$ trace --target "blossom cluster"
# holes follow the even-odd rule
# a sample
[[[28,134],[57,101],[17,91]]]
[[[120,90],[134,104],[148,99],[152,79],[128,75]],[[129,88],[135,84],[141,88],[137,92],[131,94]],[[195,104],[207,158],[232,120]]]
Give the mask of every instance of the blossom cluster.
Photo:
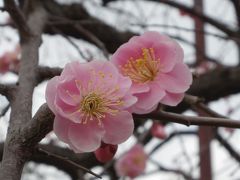
[[[109,61],[98,61],[94,60],[86,63],[72,62],[67,64],[60,76],[56,76],[48,82],[46,90],[46,100],[49,107],[55,115],[54,126],[54,131],[58,138],[69,145],[76,153],[95,151],[96,158],[104,163],[113,157],[117,149],[117,145],[125,141],[132,135],[134,128],[132,113],[141,114],[149,113],[157,108],[159,103],[171,106],[175,106],[182,101],[185,92],[192,83],[192,77],[189,68],[183,63],[183,51],[179,44],[170,38],[157,32],[146,32],[142,35],[132,37],[129,41],[118,48]],[[163,132],[156,124],[153,130],[155,136],[162,137],[164,136]],[[140,164],[136,171],[145,167],[144,163]],[[116,165],[117,169],[121,169],[121,165]],[[137,157],[136,161],[141,160]],[[123,159],[132,159],[127,157]],[[118,164],[124,164],[124,161]]]

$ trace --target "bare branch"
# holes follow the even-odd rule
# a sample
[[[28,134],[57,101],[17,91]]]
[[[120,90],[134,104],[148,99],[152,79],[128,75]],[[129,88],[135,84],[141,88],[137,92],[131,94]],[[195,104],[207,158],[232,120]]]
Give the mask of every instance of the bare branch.
[[[9,104],[5,107],[4,107],[0,114],[0,118],[4,116],[5,116],[5,115],[9,109],[10,108],[10,104]]]
[[[5,7],[7,11],[8,11],[16,25],[20,33],[21,37],[29,36],[30,34],[30,30],[26,22],[26,20],[22,12],[17,6],[14,0],[4,0]]]
[[[39,109],[31,121],[29,121],[23,129],[23,137],[21,137],[25,140],[22,142],[28,145],[26,146],[30,146],[30,144],[33,146],[37,145],[37,143],[43,139],[51,130],[52,132],[53,125],[54,115],[48,107],[46,103],[45,102]]]
[[[221,126],[223,127],[240,128],[240,121],[232,120],[224,118],[203,117],[191,116],[187,116],[168,112],[161,111],[157,112],[153,112],[148,114],[142,115],[140,115],[134,114],[134,117],[139,118],[149,118],[162,121],[165,122],[173,122],[181,124],[188,126],[192,125],[207,126],[212,126],[217,127]]]
[[[150,159],[150,163],[151,162],[158,167],[158,170],[168,172],[170,172],[182,175],[184,178],[184,179],[189,180],[193,180],[195,179],[183,171],[179,169],[168,168],[164,166],[152,159]]]
[[[37,81],[39,83],[40,83],[45,80],[53,78],[55,76],[59,76],[61,74],[62,70],[61,68],[55,68],[45,67],[39,66],[37,72],[38,70]]]
[[[23,135],[25,127],[32,117],[32,96],[36,83],[37,73],[36,69],[38,64],[38,49],[41,43],[41,36],[45,21],[46,21],[47,14],[43,7],[41,6],[40,1],[34,1],[34,6],[28,20],[29,27],[31,27],[31,35],[27,34],[28,35],[24,34],[24,40],[21,45],[22,49],[22,58],[20,62],[19,79],[19,85],[16,90],[15,96],[12,102],[12,109],[10,117],[10,121],[5,144],[4,145],[4,150],[2,162],[0,166],[0,179],[11,180],[16,180],[20,179],[23,167],[28,158],[32,155],[33,151],[32,147],[27,146],[27,141],[26,143]],[[19,13],[13,0],[5,1],[5,3],[10,10],[10,11],[18,11],[13,15],[18,15],[21,17],[17,21],[17,23],[24,23],[23,25],[25,26],[24,19]]]
[[[90,174],[91,174],[96,177],[102,179],[102,177],[88,169],[83,166],[72,161],[66,157],[62,157],[58,155],[51,153],[41,148],[39,148],[38,151],[45,154],[45,155],[49,156],[53,156],[54,158],[61,159],[61,161],[67,162],[68,163],[76,167],[77,168],[82,170]]]
[[[228,25],[222,24],[223,23],[217,21],[210,17],[206,16],[203,14],[196,11],[192,8],[184,5],[175,1],[157,0],[152,0],[150,1],[162,3],[170,6],[173,7],[177,8],[186,12],[197,17],[206,22],[214,26],[220,30],[224,32],[231,37],[236,38],[239,40],[239,36],[238,32],[233,30],[228,27],[226,26]]]
[[[12,99],[12,95],[13,91],[16,87],[15,85],[10,84],[6,85],[8,84],[1,84],[0,82],[0,94],[4,96],[6,96],[6,98],[10,101]]]
[[[216,138],[223,147],[225,147],[225,148],[234,159],[240,164],[240,154],[226,141],[219,133],[218,131],[216,134]]]

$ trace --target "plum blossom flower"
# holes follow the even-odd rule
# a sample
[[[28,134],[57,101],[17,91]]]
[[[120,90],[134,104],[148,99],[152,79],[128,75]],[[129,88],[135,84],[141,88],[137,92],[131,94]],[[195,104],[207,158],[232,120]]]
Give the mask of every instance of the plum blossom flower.
[[[0,73],[3,74],[4,74],[9,71],[14,70],[12,71],[17,71],[19,67],[19,61],[18,56],[20,52],[20,48],[19,46],[15,46],[17,47],[13,50],[15,51],[9,52],[5,52],[0,58]]]
[[[140,36],[134,36],[126,43],[121,46],[113,55],[111,60],[123,75],[131,78],[133,82],[131,89],[132,94],[138,98],[138,102],[132,108],[133,112],[140,114],[151,112],[156,108],[159,102],[166,105],[175,106],[183,99],[184,93],[192,83],[192,76],[190,71],[183,61],[183,51],[179,44],[165,35],[162,35],[157,32],[149,31]]]
[[[95,151],[94,152],[95,156],[97,160],[103,163],[105,163],[111,160],[114,156],[117,151],[118,147],[118,145],[107,144],[102,142],[101,146]]]
[[[129,78],[121,75],[113,64],[109,62],[92,61],[88,63],[71,62],[67,64],[60,76],[56,76],[48,82],[46,90],[46,100],[49,107],[55,115],[54,126],[54,131],[58,138],[69,145],[75,152],[89,152],[94,151],[99,148],[102,142],[115,145],[124,142],[132,134],[134,127],[132,115],[126,110],[137,101],[136,97],[132,96],[129,91],[132,82]]]
[[[138,144],[135,145],[135,146],[131,148],[131,149],[118,159],[116,163],[115,164],[115,169],[117,173],[120,177],[123,176],[127,176],[131,178],[134,178],[138,176],[143,173],[146,167],[147,156],[142,145]]]
[[[167,134],[166,133],[163,125],[157,122],[154,122],[151,128],[151,132],[152,136],[160,139],[165,139],[167,138]]]

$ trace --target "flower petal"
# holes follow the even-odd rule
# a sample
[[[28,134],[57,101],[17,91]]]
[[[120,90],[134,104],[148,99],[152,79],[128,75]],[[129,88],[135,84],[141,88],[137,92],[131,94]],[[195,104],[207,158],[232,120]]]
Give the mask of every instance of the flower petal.
[[[62,117],[58,115],[56,115],[54,121],[53,130],[57,137],[62,141],[68,144],[69,144],[68,132],[69,126],[71,123],[71,121],[67,120],[68,119]]]
[[[155,58],[160,60],[160,72],[164,72],[165,73],[171,71],[177,63],[182,63],[183,61],[183,52],[182,48],[175,42],[173,41],[169,41],[167,42],[160,42],[154,43],[152,47],[154,51],[155,57]]]
[[[186,91],[189,87],[192,82],[192,75],[189,69],[185,64],[179,63],[175,65],[175,66],[171,72],[166,74],[161,73],[156,79],[155,82],[157,82],[159,86],[169,92],[174,93],[182,93]]]
[[[151,108],[146,109],[148,110],[140,108],[136,106],[134,106],[130,108],[130,112],[133,112],[137,114],[146,114],[151,112],[155,110],[158,106],[158,104],[157,104]]]
[[[138,97],[138,102],[136,103],[136,107],[143,110],[142,113],[148,112],[150,108],[151,109],[153,109],[151,108],[160,102],[160,101],[165,95],[166,94],[164,90],[156,85],[154,84],[152,84],[150,88],[150,91],[146,93],[136,94],[137,99]]]
[[[159,32],[154,31],[150,31],[146,32],[140,36],[134,36],[128,41],[132,43],[137,43],[142,45],[143,48],[148,48],[152,47],[152,45],[156,42],[160,43],[161,42],[166,42],[171,41],[173,40],[168,37],[168,36],[157,33]]]
[[[68,134],[70,142],[74,145],[75,148],[81,152],[90,152],[94,151],[98,148],[99,148],[101,144],[101,140],[104,134],[104,131],[102,127],[98,125],[96,121],[95,120],[91,122],[87,122],[87,124],[82,124],[74,123],[70,124]]]
[[[124,102],[122,106],[121,105],[121,109],[125,109],[130,107],[134,105],[137,101],[137,97],[133,96],[130,94],[125,96],[123,97],[125,98],[122,98],[123,103]]]
[[[113,116],[107,115],[103,122],[105,130],[106,130],[105,134],[102,141],[108,144],[112,144],[114,145],[119,144],[127,140],[132,134],[134,129],[134,125],[132,116],[129,112],[125,111],[122,111],[117,114],[118,115]]]
[[[131,92],[132,94],[139,93],[148,92],[150,89],[148,85],[149,84],[143,83],[139,84],[137,83],[133,83],[131,88]]]
[[[64,102],[69,105],[75,106],[78,105],[81,99],[81,98],[79,90],[76,85],[75,81],[76,80],[72,78],[72,79],[63,82],[58,85],[57,90],[55,93],[57,93],[58,97]]]
[[[136,59],[142,56],[142,48],[143,48],[141,44],[130,42],[129,42],[120,46],[116,52],[113,55],[111,59],[111,62],[116,65],[117,68],[120,69],[128,62],[130,58]]]
[[[56,92],[57,87],[59,80],[58,81],[59,77],[60,76],[57,76],[55,77],[50,80],[49,81],[47,85],[45,95],[46,101],[48,105],[48,106],[51,110],[52,112],[56,113],[54,102],[55,102]]]
[[[163,104],[170,106],[175,106],[179,104],[182,100],[184,96],[184,93],[174,93],[166,92],[166,94],[162,100],[160,102]]]

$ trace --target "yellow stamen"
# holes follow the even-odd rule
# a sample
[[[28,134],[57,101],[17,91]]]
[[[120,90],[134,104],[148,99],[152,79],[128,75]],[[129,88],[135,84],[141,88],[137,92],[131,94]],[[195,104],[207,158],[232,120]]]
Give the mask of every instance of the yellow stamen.
[[[88,120],[90,120],[97,119],[99,124],[101,124],[101,119],[104,118],[106,113],[110,114],[111,115],[116,115],[118,111],[117,109],[113,109],[110,107],[115,106],[123,104],[121,100],[112,101],[101,95],[94,92],[93,92],[89,94],[85,96],[84,96],[80,104],[80,108],[82,112],[84,115],[83,124],[86,124]]]
[[[160,59],[156,59],[155,56],[154,49],[152,48],[142,48],[142,56],[137,59],[134,59],[131,57],[126,64],[122,67],[121,68],[124,75],[129,77],[135,82],[139,83],[143,83],[151,81],[155,80],[154,79],[157,75],[159,71],[160,67]]]

